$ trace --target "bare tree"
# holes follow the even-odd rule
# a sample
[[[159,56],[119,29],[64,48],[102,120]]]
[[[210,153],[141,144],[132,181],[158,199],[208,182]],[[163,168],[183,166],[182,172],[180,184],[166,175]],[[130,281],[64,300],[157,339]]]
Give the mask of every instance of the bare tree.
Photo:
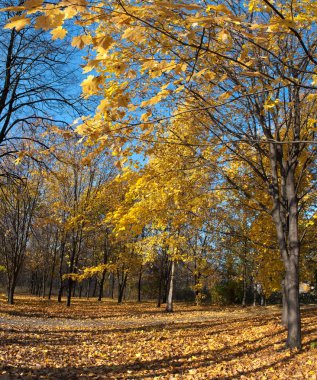
[[[78,106],[78,91],[76,91],[75,69],[78,65],[72,48],[67,47],[66,42],[52,41],[49,36],[42,31],[36,30],[30,26],[20,30],[15,29],[3,29],[9,18],[17,14],[9,11],[0,13],[0,45],[1,49],[0,58],[0,159],[5,155],[10,155],[17,152],[17,141],[24,138],[35,139],[28,134],[30,129],[40,129],[45,126],[56,125],[68,125],[71,118],[69,114],[75,114]],[[12,6],[21,4],[21,0],[7,0],[3,6]],[[0,160],[2,175],[6,173],[6,169]]]
[[[18,277],[23,266],[31,232],[32,222],[39,198],[40,190],[40,179],[35,177],[30,177],[30,168],[27,164],[24,168],[20,167],[19,175],[21,179],[16,180],[11,177],[5,177],[0,187],[0,195],[1,199],[0,206],[0,238],[1,242],[0,255],[5,265],[7,280],[7,289],[8,303],[14,304],[14,294],[17,283]],[[23,173],[26,176],[23,178]]]

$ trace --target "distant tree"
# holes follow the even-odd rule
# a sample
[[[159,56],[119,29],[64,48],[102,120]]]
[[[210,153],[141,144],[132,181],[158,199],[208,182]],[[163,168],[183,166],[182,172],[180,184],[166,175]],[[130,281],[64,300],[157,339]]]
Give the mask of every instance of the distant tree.
[[[10,177],[5,177],[0,184],[0,245],[0,254],[1,260],[4,264],[7,280],[7,297],[9,305],[14,303],[14,294],[20,272],[24,263],[31,232],[32,225],[39,199],[41,179],[38,175],[31,174],[30,161],[27,164],[20,167],[18,173],[20,179],[14,179]]]

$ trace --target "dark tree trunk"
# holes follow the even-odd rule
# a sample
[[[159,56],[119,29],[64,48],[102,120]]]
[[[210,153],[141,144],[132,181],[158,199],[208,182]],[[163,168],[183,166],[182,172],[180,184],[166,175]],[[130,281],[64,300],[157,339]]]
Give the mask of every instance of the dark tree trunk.
[[[65,245],[66,243],[64,239],[66,238],[64,236],[61,241],[60,255],[59,270],[59,283],[58,298],[58,302],[61,303],[62,301],[63,290],[64,286],[63,273],[63,267],[65,251]]]
[[[143,269],[142,266],[143,265],[141,265],[139,273],[138,282],[138,302],[141,302],[141,293],[142,277],[142,272],[143,274],[142,269]]]
[[[253,304],[254,308],[256,306],[257,290],[257,285],[254,281],[253,284]]]
[[[16,284],[14,280],[10,280],[8,284],[7,295],[7,300],[8,304],[13,305],[14,303],[14,295]]]
[[[53,285],[53,283],[54,273],[51,273],[51,276],[49,282],[49,286],[48,299],[50,300],[52,295]]]
[[[162,288],[163,272],[163,258],[160,262],[160,271],[158,287],[157,305],[158,309],[161,305],[162,293]]]
[[[243,260],[243,294],[242,303],[242,307],[246,307],[247,288],[247,240],[245,237],[244,241],[244,245]]]
[[[14,289],[10,288],[9,290],[8,288],[8,294],[7,298],[8,304],[13,305],[14,303]]]
[[[108,242],[108,233],[106,232],[104,240],[103,262],[103,263],[105,266],[108,262],[108,260],[110,249]],[[106,268],[105,268],[102,273],[101,279],[99,285],[99,290],[98,301],[101,301],[103,296],[104,286],[107,270]]]
[[[42,284],[42,298],[45,298],[46,288],[46,274],[44,270],[43,269]]]
[[[63,290],[63,282],[61,282],[60,285],[58,292],[58,303],[61,303],[62,302]]]
[[[89,278],[87,282],[87,283],[86,298],[89,299],[90,293],[91,278]]]
[[[73,285],[72,297],[75,297],[76,295],[77,284],[75,281]]]
[[[95,278],[94,284],[92,297],[94,298],[96,296],[98,281],[96,277]]]
[[[112,273],[111,284],[111,298],[114,299],[114,295],[115,281],[115,277],[114,273]]]
[[[56,234],[56,236],[54,250],[53,260],[50,274],[49,283],[48,299],[51,299],[52,291],[53,287],[53,283],[54,279],[56,262],[57,254],[57,250],[58,234]]]
[[[244,274],[243,283],[243,294],[242,303],[242,307],[246,307],[246,300],[247,290],[246,277]]]
[[[118,270],[118,302],[119,304],[122,303],[123,298],[125,289],[126,287],[128,273],[124,271],[122,271],[121,276]]]
[[[73,280],[69,278],[68,281],[67,297],[66,304],[67,307],[70,307],[71,303],[72,292],[73,284]]]
[[[105,270],[103,270],[101,280],[100,278],[99,289],[98,301],[101,301],[103,297],[103,293],[105,280],[107,271]]]
[[[163,293],[162,302],[163,304],[167,303],[167,299],[169,290],[170,281],[171,269],[171,265],[169,265],[168,257],[166,253],[164,251],[164,262],[163,260],[164,268],[163,287]]]

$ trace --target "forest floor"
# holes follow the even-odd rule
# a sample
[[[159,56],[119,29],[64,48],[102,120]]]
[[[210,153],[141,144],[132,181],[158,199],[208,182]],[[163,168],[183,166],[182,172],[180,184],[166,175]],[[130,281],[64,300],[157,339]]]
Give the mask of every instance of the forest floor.
[[[280,310],[278,306],[260,307],[218,307],[214,306],[196,307],[183,304],[176,304],[174,313],[167,314],[152,303],[126,303],[119,305],[112,301],[98,302],[94,300],[74,299],[72,306],[68,308],[63,304],[33,297],[17,296],[15,305],[8,306],[3,295],[0,299],[0,379],[147,379],[220,379],[224,380],[237,379],[317,379],[317,306],[304,306],[302,311],[303,331],[303,348],[302,352],[283,350],[286,334],[280,323]]]

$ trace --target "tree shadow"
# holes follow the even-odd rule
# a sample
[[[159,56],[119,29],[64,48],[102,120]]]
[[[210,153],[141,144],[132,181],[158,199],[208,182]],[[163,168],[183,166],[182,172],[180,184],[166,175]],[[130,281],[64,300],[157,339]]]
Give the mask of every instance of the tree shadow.
[[[95,374],[96,378],[109,379],[107,378],[120,379],[133,379],[152,378],[162,376],[177,374],[185,374],[191,369],[206,367],[222,363],[225,365],[231,361],[242,357],[246,357],[251,354],[255,354],[272,347],[272,344],[260,345],[262,346],[247,349],[242,352],[240,349],[242,345],[254,342],[256,340],[246,340],[230,348],[239,348],[239,352],[228,352],[228,348],[226,347],[206,353],[206,351],[198,351],[183,355],[176,355],[153,360],[137,360],[133,363],[119,364],[109,366],[105,365],[82,367],[69,367],[59,368],[49,367],[40,369],[36,369],[28,367],[21,368],[16,368],[8,366],[4,367],[10,374],[17,372],[30,374],[36,378],[40,378],[44,376],[48,378],[63,379],[86,379],[91,378],[91,374]],[[273,361],[267,364],[254,369],[241,372],[231,376],[217,376],[217,379],[234,379],[242,375],[253,374],[283,362],[287,362],[292,359],[295,354],[289,355],[289,357]]]

